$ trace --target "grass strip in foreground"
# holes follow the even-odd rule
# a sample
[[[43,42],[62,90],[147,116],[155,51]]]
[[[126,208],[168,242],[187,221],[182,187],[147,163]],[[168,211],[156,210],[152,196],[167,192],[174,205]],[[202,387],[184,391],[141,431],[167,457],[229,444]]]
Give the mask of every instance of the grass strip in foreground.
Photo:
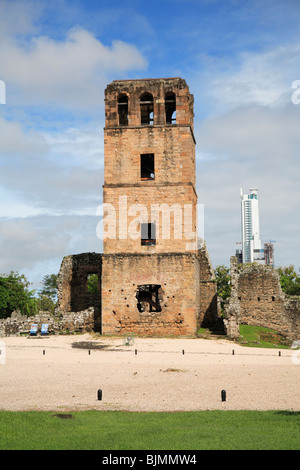
[[[285,411],[211,411],[164,413],[105,412],[92,410],[88,411],[61,413],[32,411],[28,412],[14,412],[4,411],[0,412],[0,450],[162,450],[300,450],[300,413]]]

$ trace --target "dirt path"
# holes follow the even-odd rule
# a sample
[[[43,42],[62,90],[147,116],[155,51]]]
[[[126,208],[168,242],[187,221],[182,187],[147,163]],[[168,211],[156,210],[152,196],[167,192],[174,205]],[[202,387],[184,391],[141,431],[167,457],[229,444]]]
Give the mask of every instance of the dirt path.
[[[135,343],[130,346],[123,345],[123,338],[101,338],[96,340],[90,335],[74,336],[54,336],[46,338],[27,338],[15,337],[1,338],[2,350],[0,357],[0,410],[48,410],[57,411],[95,409],[106,410],[155,411],[177,411],[219,409],[231,410],[246,409],[255,410],[284,409],[300,411],[300,353],[289,350],[281,350],[281,356],[276,349],[245,348],[223,340],[143,338],[135,338]],[[98,349],[89,349],[74,348],[73,343],[85,342],[91,342],[90,347],[97,345]],[[226,402],[221,402],[221,392],[226,389]],[[98,389],[102,389],[102,400],[98,400]]]

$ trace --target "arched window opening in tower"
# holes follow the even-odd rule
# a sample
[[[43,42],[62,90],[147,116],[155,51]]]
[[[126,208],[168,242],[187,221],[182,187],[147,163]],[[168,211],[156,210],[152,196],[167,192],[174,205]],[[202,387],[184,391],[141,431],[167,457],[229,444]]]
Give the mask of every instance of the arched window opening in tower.
[[[166,124],[176,124],[176,95],[172,92],[170,92],[165,95],[165,104],[166,120]]]
[[[141,124],[144,125],[153,125],[153,109],[154,111],[153,104],[153,96],[149,93],[144,93],[140,98],[140,104],[141,120]]]
[[[127,126],[128,124],[128,98],[126,94],[122,94],[118,99],[118,107],[119,125],[122,126]]]

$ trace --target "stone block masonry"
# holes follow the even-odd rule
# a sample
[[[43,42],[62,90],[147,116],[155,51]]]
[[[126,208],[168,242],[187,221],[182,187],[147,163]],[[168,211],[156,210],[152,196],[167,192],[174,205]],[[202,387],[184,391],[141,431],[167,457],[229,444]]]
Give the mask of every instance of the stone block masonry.
[[[150,252],[187,252],[187,243],[197,242],[197,196],[195,188],[196,179],[195,166],[195,140],[193,132],[193,98],[185,81],[178,78],[163,79],[127,80],[115,81],[108,85],[105,92],[106,125],[104,131],[104,169],[103,202],[116,210],[116,229],[112,236],[107,236],[104,232],[104,253],[149,253],[149,246],[141,245],[137,220],[141,223],[155,223],[157,239],[154,248],[150,247]],[[153,205],[159,210],[163,206],[170,210],[170,235],[165,231],[164,218],[159,214],[154,219],[152,211]],[[181,221],[175,220],[174,211],[175,206],[182,211],[190,205],[190,214],[182,214]],[[172,110],[176,111],[176,121],[168,119],[168,104],[171,96]],[[126,99],[127,120],[120,120],[120,112],[124,106],[123,99]],[[126,221],[123,215],[124,209],[120,209],[120,201],[126,199]],[[149,119],[143,121],[144,106]],[[187,232],[193,235],[186,236]]]
[[[168,253],[170,254],[133,255],[123,254],[103,255],[102,319],[102,334],[117,334],[129,332],[133,332],[137,334],[154,336],[181,335],[195,335],[200,321],[200,305],[199,258],[194,254],[186,254]]]
[[[29,335],[32,324],[38,324],[37,334],[40,335],[42,324],[48,324],[48,329],[49,335],[57,334],[93,332],[95,328],[95,313],[93,308],[89,308],[83,311],[70,312],[53,315],[48,312],[41,312],[37,315],[30,317],[21,314],[20,312],[16,311],[12,313],[11,317],[0,320],[0,337],[11,336]]]
[[[254,264],[236,266],[236,257],[231,257],[231,277],[236,280],[232,285],[231,297],[226,312],[225,324],[228,328],[227,333],[231,336],[230,331],[234,330],[237,337],[238,328],[233,328],[233,323],[240,324],[245,324],[270,328],[286,336],[291,339],[299,339],[300,335],[300,298],[296,296],[293,297],[285,295],[281,288],[278,271],[271,266]]]

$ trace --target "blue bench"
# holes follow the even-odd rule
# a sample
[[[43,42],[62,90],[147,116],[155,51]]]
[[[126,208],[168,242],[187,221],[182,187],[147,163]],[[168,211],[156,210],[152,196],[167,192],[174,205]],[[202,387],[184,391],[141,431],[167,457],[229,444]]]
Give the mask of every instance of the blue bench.
[[[31,325],[30,334],[32,336],[36,336],[37,334],[38,324],[33,324]]]
[[[48,335],[48,324],[42,324],[41,331],[41,335]]]

